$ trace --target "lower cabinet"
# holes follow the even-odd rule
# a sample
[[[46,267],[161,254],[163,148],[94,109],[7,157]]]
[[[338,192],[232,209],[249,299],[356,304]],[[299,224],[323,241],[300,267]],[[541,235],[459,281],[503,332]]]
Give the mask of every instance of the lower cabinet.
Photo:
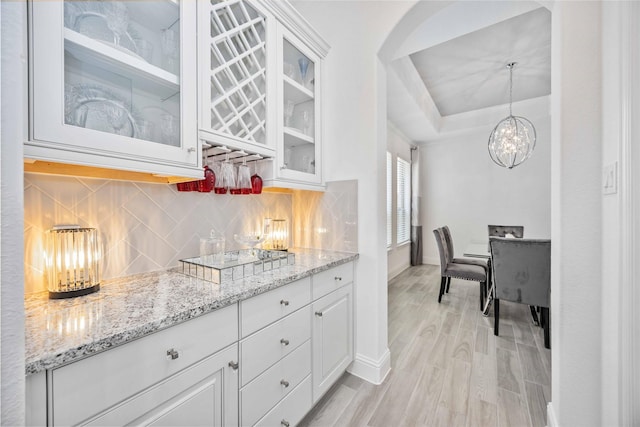
[[[313,368],[313,403],[317,401],[345,371],[353,359],[353,301],[352,284],[349,284],[315,301],[312,306],[313,316],[312,336]]]
[[[237,367],[229,361],[237,360],[237,343],[225,349],[186,369],[180,373],[134,396],[83,424],[94,426],[134,425],[169,426],[187,425],[218,426],[238,425],[238,401],[237,396],[238,380]]]
[[[27,425],[89,425],[93,426],[138,425],[168,426],[185,425],[230,426],[295,426],[347,368],[353,359],[353,263],[348,263],[204,315],[70,364],[27,377]]]

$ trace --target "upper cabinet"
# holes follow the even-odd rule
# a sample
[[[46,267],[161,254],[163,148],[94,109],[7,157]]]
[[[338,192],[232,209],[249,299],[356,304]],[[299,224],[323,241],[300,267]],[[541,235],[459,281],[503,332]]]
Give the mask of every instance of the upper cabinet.
[[[223,146],[251,154],[258,154],[268,159],[258,161],[257,168],[267,186],[319,189],[322,185],[321,166],[321,79],[322,61],[328,50],[328,46],[288,2],[248,0],[211,0],[198,3],[198,21],[199,121],[200,138],[207,144]]]
[[[142,1],[30,1],[30,136],[25,145],[25,159],[150,173],[156,175],[202,178],[202,149],[197,136],[196,65],[196,2],[168,0]]]
[[[278,105],[282,105],[278,129],[277,146],[276,179],[281,179],[321,184],[321,127],[320,114],[321,60],[319,56],[290,31],[282,26],[278,26],[278,62],[279,66],[278,81]]]
[[[240,0],[215,1],[198,1],[198,69],[200,85],[199,96],[199,119],[200,137],[208,143],[225,145],[269,156],[274,154],[274,141],[267,133],[273,124],[268,115],[275,110],[270,67],[268,62],[270,49],[275,49],[271,27],[275,25],[268,12],[257,3]]]

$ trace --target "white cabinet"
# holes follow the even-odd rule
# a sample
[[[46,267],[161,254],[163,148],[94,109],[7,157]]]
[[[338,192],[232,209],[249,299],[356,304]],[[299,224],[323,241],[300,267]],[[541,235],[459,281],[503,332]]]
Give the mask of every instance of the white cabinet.
[[[322,187],[321,114],[321,101],[322,61],[328,50],[327,45],[288,2],[276,2],[256,0],[222,0],[209,2],[198,2],[198,78],[201,88],[199,92],[199,136],[206,144],[232,149],[232,158],[256,153],[268,159],[258,161],[257,168],[266,186],[309,188],[318,189]]]
[[[117,1],[29,1],[30,33],[30,114],[29,139],[25,144],[25,158],[29,161],[42,161],[148,173],[167,176],[202,177],[201,145],[198,140],[196,113],[196,2],[167,0],[152,0],[141,2]]]
[[[187,413],[194,423],[209,425],[228,425],[237,421],[238,359],[237,305],[233,305],[158,332],[110,350],[48,372],[49,399],[49,425],[122,425],[130,423],[147,425],[171,423],[172,418]],[[206,407],[198,408],[201,401],[208,401]]]
[[[321,111],[320,98],[322,80],[321,71],[321,58],[310,49],[293,33],[284,27],[278,26],[278,62],[281,73],[278,82],[278,105],[282,106],[279,117],[277,155],[276,178],[317,184],[321,184],[321,127],[320,115]]]
[[[353,303],[352,284],[348,284],[314,302],[312,306],[314,317],[312,332],[313,356],[313,400],[315,404],[318,400],[342,374],[353,360]]]
[[[224,0],[216,1],[198,2],[198,77],[201,88],[199,92],[199,118],[200,138],[211,144],[222,145],[272,157],[275,143],[268,133],[274,124],[271,116],[275,110],[273,94],[273,67],[268,61],[273,59],[270,55],[275,48],[272,28],[275,24],[273,18],[258,2],[242,0]]]

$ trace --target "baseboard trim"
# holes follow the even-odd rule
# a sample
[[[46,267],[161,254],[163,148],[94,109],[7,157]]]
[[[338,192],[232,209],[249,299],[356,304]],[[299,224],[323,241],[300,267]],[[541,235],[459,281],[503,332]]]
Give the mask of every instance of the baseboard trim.
[[[377,361],[360,354],[356,354],[355,360],[348,369],[349,373],[371,383],[378,385],[382,383],[390,371],[390,353],[388,348],[387,348],[381,358]]]
[[[440,265],[440,261],[439,258],[433,257],[423,257],[423,264],[435,265],[438,266]]]
[[[552,402],[547,403],[547,427],[559,427],[555,413],[554,408],[553,410]]]
[[[407,265],[403,265],[398,268],[388,272],[388,280],[391,280],[406,270],[411,267],[408,263]]]

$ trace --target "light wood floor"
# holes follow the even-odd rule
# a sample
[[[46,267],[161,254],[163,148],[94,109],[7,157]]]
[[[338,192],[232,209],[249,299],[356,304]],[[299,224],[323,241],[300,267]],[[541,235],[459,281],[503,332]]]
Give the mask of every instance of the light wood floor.
[[[544,348],[542,328],[532,325],[528,306],[501,302],[500,337],[493,336],[493,314],[484,318],[479,311],[479,284],[452,279],[450,293],[444,296],[441,304],[437,303],[440,280],[439,267],[424,265],[408,269],[389,283],[388,312],[388,340],[390,348],[392,369],[382,385],[373,385],[347,373],[327,393],[300,424],[304,426],[546,426],[546,403],[550,401],[551,351]]]

